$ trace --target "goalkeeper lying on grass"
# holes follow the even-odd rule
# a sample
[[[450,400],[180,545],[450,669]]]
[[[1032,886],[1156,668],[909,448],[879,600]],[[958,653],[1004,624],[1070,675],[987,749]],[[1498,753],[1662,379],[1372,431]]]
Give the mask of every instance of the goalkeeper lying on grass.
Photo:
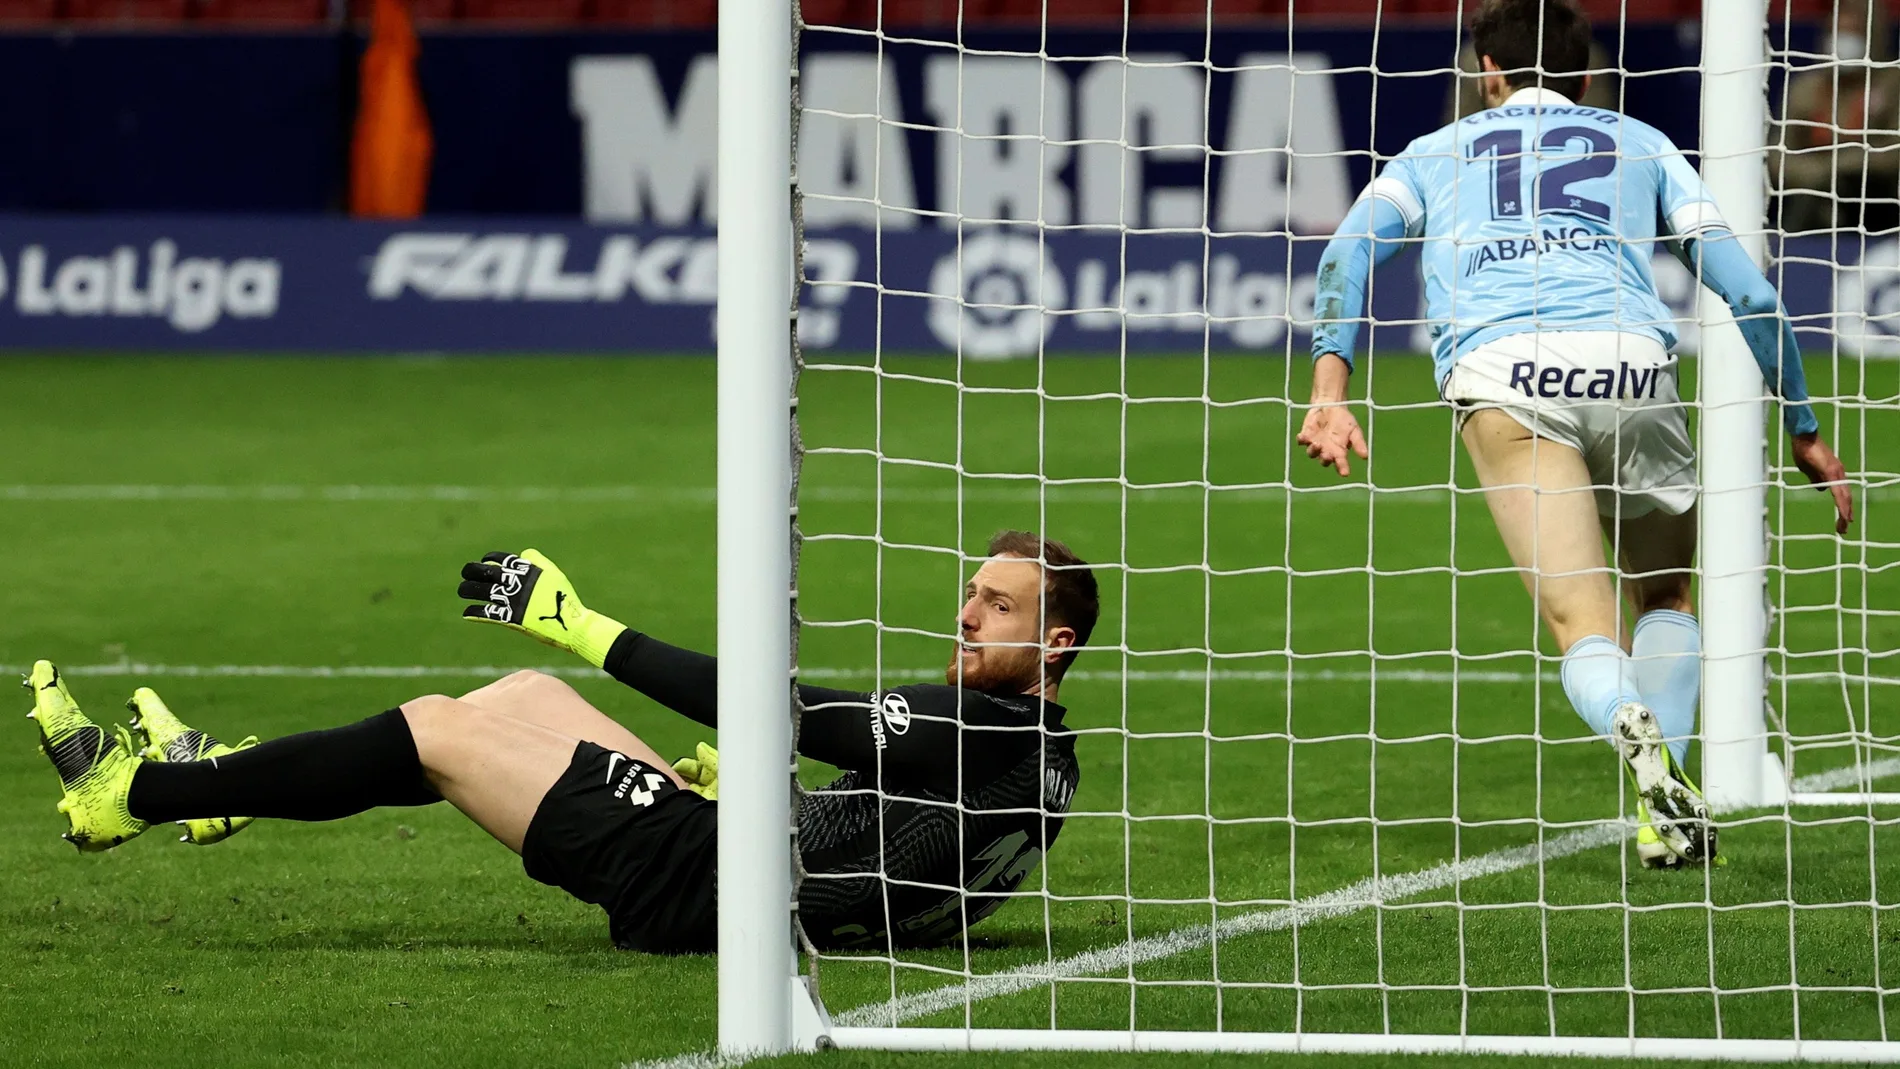
[[[82,714],[54,665],[40,660],[28,678],[42,745],[61,777],[70,841],[87,851],[110,850],[164,820],[183,824],[185,842],[217,843],[260,817],[313,821],[342,818],[380,806],[417,806],[446,800],[519,855],[528,875],[605,909],[616,946],[655,953],[715,949],[716,755],[709,747],[674,768],[559,679],[521,671],[458,698],[426,696],[354,724],[230,748],[180,722],[149,688],[133,695],[131,732],[109,733]],[[804,795],[798,816],[804,878],[798,900],[804,931],[819,946],[912,946],[946,942],[996,909],[1035,867],[1059,833],[1079,775],[1057,685],[1097,620],[1098,594],[1092,571],[1062,544],[1006,530],[967,585],[946,685],[914,685],[875,694],[801,686],[800,752],[847,770],[827,788]],[[463,615],[507,626],[572,652],[660,703],[716,728],[715,658],[667,645],[586,608],[555,564],[530,549],[519,556],[496,553],[463,568],[460,596],[480,602]]]

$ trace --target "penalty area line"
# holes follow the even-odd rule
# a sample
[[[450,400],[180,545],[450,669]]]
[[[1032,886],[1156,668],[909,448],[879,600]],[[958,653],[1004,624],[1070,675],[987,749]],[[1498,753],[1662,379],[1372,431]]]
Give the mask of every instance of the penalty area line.
[[[1215,942],[1337,919],[1468,881],[1504,874],[1617,843],[1631,833],[1631,825],[1608,823],[1568,831],[1539,843],[1504,849],[1395,876],[1377,876],[1283,907],[1240,914],[1210,926],[1187,927],[1046,962],[1032,964],[848,1010],[832,1018],[839,1027],[894,1027],[935,1014],[1062,981],[1129,971],[1135,966],[1205,949]],[[1900,758],[1890,758],[1798,777],[1790,786],[1795,792],[1828,791],[1900,774]],[[622,1069],[733,1069],[753,1059],[703,1050],[665,1059],[628,1063]]]
[[[494,679],[527,670],[567,679],[610,679],[602,670],[580,665],[390,665],[176,664],[121,661],[88,665],[61,665],[62,672],[73,677],[347,679]],[[1072,669],[1065,679],[1096,682],[1309,682],[1460,684],[1510,684],[1556,682],[1558,673],[1475,668],[1458,670],[1382,667],[1376,668],[1212,669]],[[942,681],[943,668],[850,668],[821,666],[799,670],[800,680],[854,683],[866,686]],[[1770,679],[1770,683],[1900,685],[1900,677],[1816,673]],[[0,665],[0,672],[27,673],[28,665]]]

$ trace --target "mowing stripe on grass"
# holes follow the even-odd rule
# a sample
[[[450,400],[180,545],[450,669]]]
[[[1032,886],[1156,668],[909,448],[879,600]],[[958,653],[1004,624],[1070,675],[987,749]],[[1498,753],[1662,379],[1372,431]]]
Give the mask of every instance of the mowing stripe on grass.
[[[565,487],[522,487],[455,485],[394,485],[200,484],[196,485],[112,484],[40,485],[0,485],[0,501],[103,501],[362,502],[492,501],[497,502],[576,502],[649,501],[671,504],[714,504],[717,493],[709,487],[609,485]]]
[[[717,492],[711,487],[615,485],[548,487],[430,485],[0,484],[0,501],[51,501],[402,502],[647,502],[680,505],[715,505]],[[1199,500],[1204,494],[1235,501],[1278,502],[1292,495],[1305,504],[1365,505],[1370,489],[1362,484],[1296,488],[1276,485],[1195,485],[1123,486],[1112,481],[1087,480],[1039,484],[1035,476],[1013,478],[965,476],[974,482],[959,489],[891,486],[883,487],[803,485],[800,497],[809,501],[833,503],[1031,503],[1038,502],[1115,504],[1125,500]],[[1446,486],[1377,487],[1379,505],[1444,505],[1453,494]],[[1882,485],[1861,489],[1857,495],[1871,501],[1900,498],[1900,486]],[[1477,488],[1459,488],[1458,496],[1477,499]]]
[[[90,665],[61,666],[62,673],[76,677],[351,679],[495,679],[524,669],[569,679],[609,679],[602,670],[578,665],[347,665],[203,665],[149,664],[129,661]],[[1202,683],[1208,680],[1250,682],[1394,682],[1431,684],[1468,683],[1511,684],[1556,681],[1556,674],[1490,669],[1443,670],[1406,668],[1352,669],[1306,668],[1292,669],[1215,669],[1210,670],[1072,670],[1064,676],[1069,680]],[[835,682],[894,683],[942,680],[942,668],[854,668],[817,667],[800,670],[800,679]],[[1900,678],[1814,673],[1782,679],[1770,676],[1771,683],[1900,685]],[[28,665],[0,665],[0,672],[27,673]]]
[[[1345,917],[1381,905],[1469,881],[1499,875],[1619,842],[1633,830],[1629,824],[1606,823],[1569,831],[1536,844],[1504,849],[1395,876],[1371,876],[1354,884],[1282,907],[1238,915],[1213,926],[1186,927],[1046,962],[1036,963],[845,1011],[832,1019],[842,1027],[893,1027],[981,1001],[1014,994],[1057,981],[1125,972],[1139,965],[1201,950],[1213,942]],[[1790,785],[1794,791],[1819,793],[1900,774],[1900,758],[1888,758],[1799,777]],[[751,1059],[712,1052],[694,1052],[667,1059],[633,1063],[623,1069],[731,1069]]]
[[[643,502],[714,505],[717,492],[711,487],[612,485],[564,487],[515,487],[460,485],[190,485],[120,484],[32,485],[0,485],[0,501],[59,501],[400,502]],[[961,492],[948,488],[834,486],[804,485],[800,495],[807,500],[834,503],[906,503],[1011,502],[1118,503],[1125,495],[1138,499],[1199,498],[1205,491],[1236,500],[1278,501],[1286,498],[1290,488],[1277,486],[1202,487],[1195,485],[1129,486],[1096,482],[1051,484],[1043,490],[1033,477],[967,485]],[[1385,488],[1380,495],[1381,503],[1442,504],[1449,495],[1443,487]],[[1347,485],[1294,491],[1309,501],[1363,504],[1368,496],[1365,486]]]
[[[496,678],[526,669],[568,679],[605,679],[605,671],[581,665],[502,666],[498,665],[443,666],[439,665],[189,665],[116,662],[107,664],[62,666],[62,672],[73,677],[195,677],[325,679]],[[1376,675],[1370,669],[1215,669],[1210,672],[1191,670],[1072,670],[1064,677],[1071,680],[1153,682],[1252,681],[1321,681],[1370,682]],[[1377,670],[1376,678],[1381,681],[1441,684],[1454,681],[1482,683],[1519,683],[1536,681],[1536,673],[1492,670],[1449,671],[1393,668]],[[819,668],[801,669],[800,679],[829,681],[898,682],[936,681],[943,679],[943,668],[884,669],[881,674],[874,668]],[[5,665],[0,671],[27,672],[27,666]]]

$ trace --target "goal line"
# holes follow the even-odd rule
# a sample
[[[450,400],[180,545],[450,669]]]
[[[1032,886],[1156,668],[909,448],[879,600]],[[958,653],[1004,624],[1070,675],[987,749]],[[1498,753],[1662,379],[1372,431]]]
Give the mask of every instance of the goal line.
[[[1369,1038],[1321,1033],[1178,1032],[912,1028],[897,1027],[939,1013],[1063,981],[1113,973],[1206,948],[1214,942],[1333,920],[1469,881],[1501,875],[1623,841],[1632,831],[1625,823],[1605,823],[1561,833],[1537,844],[1502,849],[1393,876],[1375,876],[1283,907],[1240,914],[1213,925],[1187,927],[852,1008],[833,1016],[829,1042],[838,1047],[923,1051],[1035,1049],[1122,1051],[1246,1051],[1257,1052],[1566,1054],[1601,1057],[1697,1058],[1710,1056],[1710,1045],[1737,1041],[1648,1037],[1589,1037],[1398,1035]],[[1738,1041],[1747,1045],[1722,1054],[1748,1060],[1866,1061],[1884,1053],[1883,1060],[1900,1061],[1900,1051],[1884,1051],[1885,1044]],[[1796,777],[1791,786],[1796,793],[1817,794],[1900,775],[1900,757]],[[752,1059],[707,1051],[627,1064],[623,1069],[732,1069]]]

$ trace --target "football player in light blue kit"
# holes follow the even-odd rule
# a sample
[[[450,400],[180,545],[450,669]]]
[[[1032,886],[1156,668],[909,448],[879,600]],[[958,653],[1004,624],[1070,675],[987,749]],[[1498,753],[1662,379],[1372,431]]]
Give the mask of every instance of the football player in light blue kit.
[[[1589,26],[1571,0],[1485,0],[1472,26],[1488,108],[1411,143],[1368,187],[1327,247],[1320,266],[1312,405],[1297,440],[1320,462],[1349,475],[1350,455],[1369,456],[1360,426],[1344,404],[1369,270],[1409,241],[1420,241],[1436,371],[1504,541],[1563,656],[1561,676],[1568,699],[1593,731],[1612,740],[1636,784],[1639,855],[1646,866],[1666,867],[1715,857],[1715,833],[1700,793],[1684,771],[1698,703],[1700,643],[1689,590],[1697,532],[1695,459],[1677,389],[1671,316],[1656,294],[1648,263],[1653,241],[1661,239],[1731,307],[1768,384],[1779,394],[1796,465],[1813,481],[1832,489],[1840,533],[1853,517],[1844,468],[1822,437],[1807,395],[1798,344],[1773,289],[1723,221],[1707,188],[1666,136],[1620,113],[1572,104],[1588,86]],[[1614,538],[1636,622],[1625,647],[1603,536]]]

